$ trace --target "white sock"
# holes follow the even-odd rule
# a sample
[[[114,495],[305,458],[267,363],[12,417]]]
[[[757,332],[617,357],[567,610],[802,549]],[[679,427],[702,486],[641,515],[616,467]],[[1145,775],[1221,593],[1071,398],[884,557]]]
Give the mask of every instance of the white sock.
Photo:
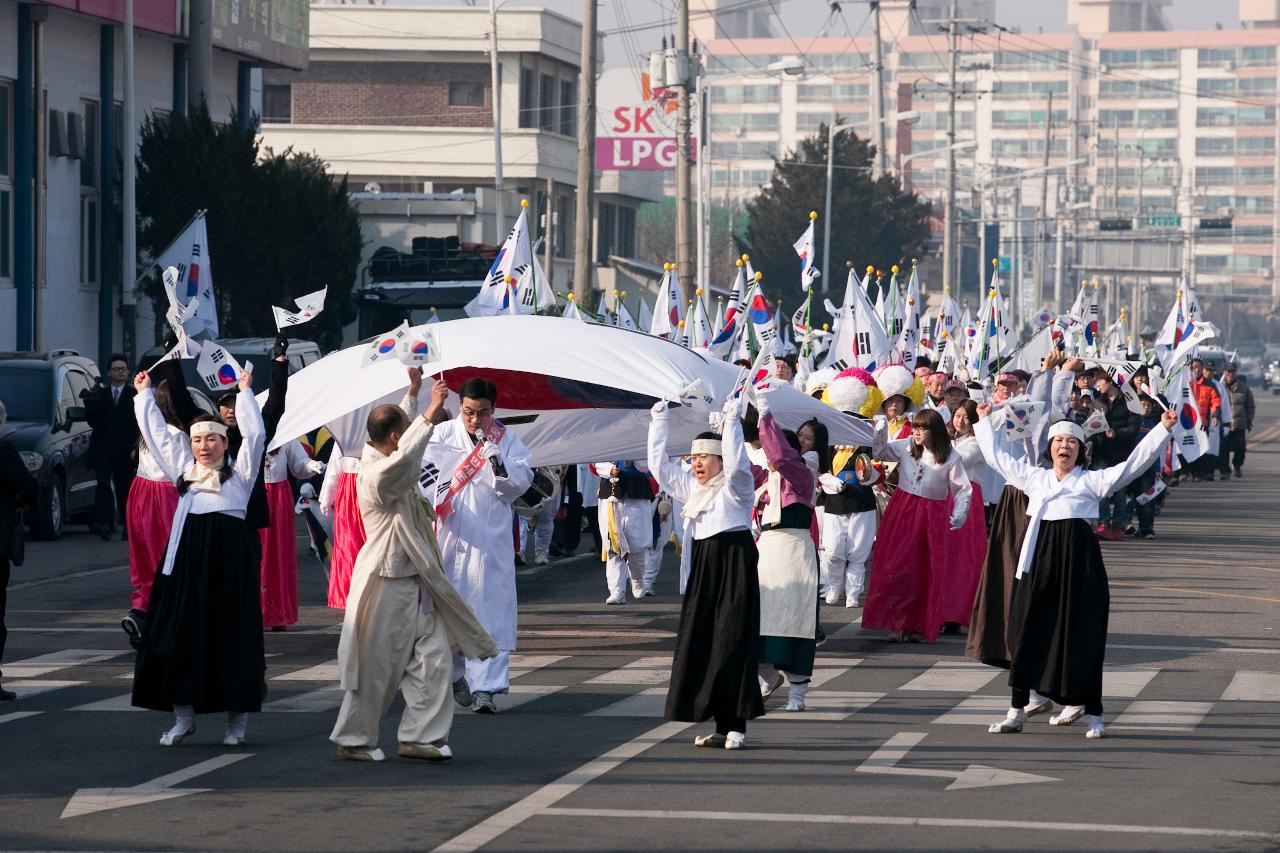
[[[194,707],[189,705],[175,705],[174,708],[175,717],[173,726],[165,734],[172,737],[181,736],[187,734],[194,726]]]
[[[803,681],[789,681],[789,701],[804,704],[811,684],[810,680],[807,679]]]
[[[227,712],[226,736],[241,738],[245,737],[248,717],[248,712]]]
[[[1034,707],[1041,705],[1048,701],[1046,698],[1033,689],[1030,689],[1030,698],[1029,705]]]

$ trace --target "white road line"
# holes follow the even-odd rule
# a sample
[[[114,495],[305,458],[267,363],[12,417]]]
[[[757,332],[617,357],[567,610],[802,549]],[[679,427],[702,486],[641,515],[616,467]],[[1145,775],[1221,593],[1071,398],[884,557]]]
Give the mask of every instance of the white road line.
[[[72,681],[50,680],[46,681],[30,680],[21,680],[9,681],[5,680],[5,687],[16,693],[19,699],[27,698],[60,689],[82,685],[88,683],[84,681]]]
[[[1280,839],[1280,835],[1244,830],[1168,826],[949,818],[858,815],[836,815],[745,812],[711,812],[675,810],[608,809],[547,807],[540,810],[539,816],[580,817],[655,820],[689,820],[813,824],[975,829],[1011,829],[1038,832],[1065,832],[1169,835],[1175,836],[1256,840],[1274,843]],[[460,849],[475,850],[474,846]]]
[[[434,853],[470,853],[486,845],[530,818],[547,810],[557,802],[624,763],[692,726],[691,723],[667,722],[585,764],[435,848]]]
[[[563,690],[565,686],[553,685],[522,685],[512,684],[509,688],[509,693],[504,696],[495,697],[495,701],[500,712],[507,711],[543,697]]]
[[[1000,674],[1000,670],[976,662],[960,661],[940,661],[932,666],[929,670],[908,682],[898,689],[907,691],[965,693],[973,693],[985,686]]]
[[[669,680],[672,661],[671,656],[652,656],[640,658],[625,665],[587,680],[585,684],[656,685],[665,683]]]
[[[41,676],[67,668],[97,663],[132,653],[127,651],[115,650],[66,649],[6,664],[4,668],[8,676],[14,678],[32,678]]]
[[[334,660],[299,670],[281,674],[273,677],[271,681],[314,681],[339,682],[338,660]]]
[[[802,712],[788,712],[783,708],[772,709],[766,716],[753,720],[752,724],[775,722],[837,722],[842,721],[880,700],[886,694],[880,693],[818,690],[810,693],[806,699],[806,710]]]
[[[11,722],[29,717],[36,716],[43,712],[38,711],[29,711],[25,712],[15,712],[3,715],[0,715],[0,724]]]
[[[973,696],[965,699],[949,711],[934,719],[933,724],[985,726],[999,719],[1008,708],[1010,703],[1008,697]]]
[[[1135,701],[1107,728],[1114,729],[1135,730],[1161,732],[1192,732],[1212,709],[1213,702],[1157,701]]]
[[[634,717],[660,719],[664,716],[666,695],[669,690],[665,687],[651,687],[606,706],[587,713],[586,716],[625,717]]]
[[[852,639],[858,637],[861,633],[861,615],[844,625],[828,636],[828,640],[835,640]]]
[[[1159,672],[1159,668],[1137,667],[1104,668],[1103,679],[1103,698],[1135,698]]]
[[[262,712],[302,713],[323,712],[338,708],[342,703],[344,692],[341,688],[334,686],[305,692],[265,703],[262,708]]]
[[[509,676],[512,680],[566,659],[566,656],[548,655],[530,655],[514,653],[510,655],[509,668]]]
[[[1126,644],[1108,643],[1107,648],[1112,649],[1124,649],[1150,651],[1173,652],[1218,653],[1238,653],[1257,654],[1280,655],[1280,648],[1241,647],[1221,646],[1179,646],[1144,644]]]
[[[116,572],[128,569],[128,563],[118,565],[69,573],[52,577],[12,584],[8,588],[10,593],[30,588],[66,581],[88,577],[110,572]]]
[[[142,711],[145,709],[134,706],[131,701],[132,697],[131,692],[66,709],[72,711],[117,712]]]
[[[1222,701],[1280,701],[1280,673],[1245,671],[1238,670],[1230,683],[1221,696]]]

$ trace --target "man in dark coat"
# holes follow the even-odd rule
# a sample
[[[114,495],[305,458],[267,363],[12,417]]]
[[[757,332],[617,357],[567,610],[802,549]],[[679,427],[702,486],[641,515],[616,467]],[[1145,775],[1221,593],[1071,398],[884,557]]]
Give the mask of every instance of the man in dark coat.
[[[138,435],[133,403],[135,392],[130,382],[129,364],[122,354],[113,354],[108,361],[107,380],[82,393],[88,423],[93,428],[88,459],[95,471],[96,480],[94,525],[90,528],[105,540],[110,538],[118,519],[122,531],[121,538],[126,539],[125,510],[129,489],[137,467],[134,454]]]
[[[1233,468],[1235,478],[1241,478],[1246,449],[1246,435],[1252,429],[1255,412],[1255,401],[1245,376],[1239,375],[1236,363],[1230,362],[1223,369],[1222,379],[1230,404],[1232,419],[1229,424],[1229,430],[1224,433],[1219,457],[1222,479],[1227,480]]]
[[[19,454],[8,441],[0,439],[0,659],[2,661],[7,635],[4,619],[7,603],[7,591],[11,570],[10,558],[22,533],[18,510],[24,506],[35,507],[39,501],[39,487],[37,481],[27,469]],[[15,693],[0,688],[0,701],[10,701],[17,698]],[[0,400],[0,435],[8,413]]]

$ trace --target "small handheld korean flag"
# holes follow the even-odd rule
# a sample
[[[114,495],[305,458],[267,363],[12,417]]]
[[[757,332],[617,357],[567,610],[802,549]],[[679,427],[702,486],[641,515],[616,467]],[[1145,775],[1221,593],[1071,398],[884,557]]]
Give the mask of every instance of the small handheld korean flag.
[[[368,345],[361,364],[362,368],[368,367],[383,360],[398,358],[398,349],[400,342],[409,336],[409,326],[407,320],[389,332],[376,336]]]
[[[814,263],[815,259],[815,245],[814,222],[817,217],[817,212],[810,211],[810,220],[806,229],[793,245],[795,251],[800,260],[800,268],[802,289],[807,291],[811,285],[819,276],[820,272]]]
[[[1167,486],[1161,479],[1157,479],[1152,486],[1139,495],[1134,499],[1139,505],[1144,505],[1153,500],[1166,490]]]
[[[694,412],[705,413],[710,411],[714,400],[703,380],[699,378],[681,389],[676,398],[678,402],[691,408]]]
[[[178,339],[178,343],[156,361],[152,368],[165,361],[195,358],[201,354],[201,348],[199,344],[193,341],[185,335],[179,326],[176,332]]]
[[[1082,425],[1086,438],[1099,434],[1104,433],[1109,429],[1109,425],[1105,413],[1101,411],[1093,411],[1086,419]]]
[[[399,341],[397,356],[400,362],[408,366],[419,366],[432,362],[439,362],[441,358],[438,336],[435,329],[426,326],[419,327]]]
[[[241,372],[240,364],[221,346],[212,340],[205,340],[202,344],[201,352],[197,361],[197,370],[209,391],[229,390],[235,386]]]
[[[1034,400],[1025,395],[1010,399],[993,411],[991,415],[993,427],[1009,441],[1028,439],[1045,410],[1045,402]]]
[[[322,312],[327,292],[327,287],[294,299],[298,309],[297,313],[273,306],[272,309],[277,329],[281,330],[307,322]]]

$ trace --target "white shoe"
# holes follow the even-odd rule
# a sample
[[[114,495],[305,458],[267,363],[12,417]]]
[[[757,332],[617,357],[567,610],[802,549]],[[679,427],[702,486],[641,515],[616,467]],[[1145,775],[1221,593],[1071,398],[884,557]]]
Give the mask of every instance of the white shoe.
[[[1066,706],[1057,714],[1050,717],[1049,724],[1056,726],[1070,726],[1084,715],[1084,707],[1079,705]]]
[[[642,592],[643,597],[651,597],[655,595],[654,590],[649,586],[644,586]]]
[[[367,746],[348,746],[338,745],[336,754],[341,758],[349,760],[367,762],[382,762],[386,756],[380,748],[371,748]]]
[[[642,598],[644,595],[643,587],[633,584],[630,588],[632,598],[637,600]]]
[[[806,710],[806,707],[803,701],[798,699],[793,698],[789,699],[784,709],[789,712],[801,712]]]
[[[695,737],[694,744],[697,747],[720,748],[724,747],[727,741],[726,736],[719,733],[714,733]]]
[[[1032,699],[1024,709],[1027,718],[1045,713],[1051,712],[1053,708],[1053,704],[1052,700],[1033,694]]]
[[[846,597],[844,606],[848,609],[856,608],[858,605],[857,601],[857,597],[852,595]]]
[[[1091,739],[1099,739],[1104,737],[1106,731],[1102,715],[1085,715],[1084,720],[1087,726],[1085,734],[1086,738]]]
[[[829,605],[835,605],[839,603],[841,595],[838,591],[828,591],[825,598],[825,602]]]
[[[988,728],[988,733],[1020,733],[1027,718],[1023,709],[1017,708],[1012,708],[1006,713],[1006,718],[996,723],[990,725]]]
[[[603,602],[607,605],[621,605],[626,603],[625,594],[612,594]]]
[[[245,742],[245,736],[241,735],[237,735],[227,732],[222,741],[223,746],[242,746]]]
[[[474,713],[490,715],[497,713],[497,708],[493,698],[492,693],[485,691],[473,691],[474,704],[473,711]]]
[[[724,743],[724,748],[730,750],[735,750],[742,749],[745,744],[745,733],[731,731],[727,736]]]
[[[539,566],[544,565],[548,565],[550,561],[548,554],[538,554],[535,558],[534,563]]]
[[[163,733],[159,741],[160,745],[166,747],[176,746],[180,744],[188,737],[194,734],[196,730],[194,723],[184,729],[177,724],[169,730]]]
[[[758,676],[759,683],[762,699],[766,700],[784,683],[785,679],[783,673],[776,670],[772,679],[765,679],[764,677]]]

